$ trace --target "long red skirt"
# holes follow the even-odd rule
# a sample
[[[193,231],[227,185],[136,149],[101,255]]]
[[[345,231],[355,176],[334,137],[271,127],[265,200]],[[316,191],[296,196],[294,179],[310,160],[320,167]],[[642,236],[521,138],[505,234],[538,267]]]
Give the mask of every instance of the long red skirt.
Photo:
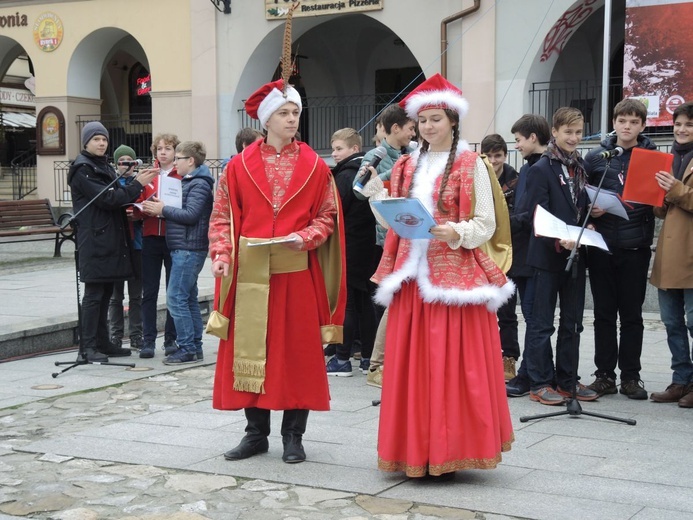
[[[501,452],[509,450],[514,438],[505,389],[501,349],[496,315],[479,305],[457,306],[423,303],[415,281],[404,284],[391,303],[388,318],[378,444],[378,468],[385,471],[404,471],[411,477],[442,474],[465,469],[493,469],[501,461]]]

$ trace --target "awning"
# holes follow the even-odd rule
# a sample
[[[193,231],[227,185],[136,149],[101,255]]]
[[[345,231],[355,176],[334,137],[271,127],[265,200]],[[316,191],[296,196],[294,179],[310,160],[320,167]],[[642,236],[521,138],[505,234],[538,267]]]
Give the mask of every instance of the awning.
[[[3,126],[15,128],[36,128],[36,116],[32,114],[15,112],[4,112],[0,115]]]

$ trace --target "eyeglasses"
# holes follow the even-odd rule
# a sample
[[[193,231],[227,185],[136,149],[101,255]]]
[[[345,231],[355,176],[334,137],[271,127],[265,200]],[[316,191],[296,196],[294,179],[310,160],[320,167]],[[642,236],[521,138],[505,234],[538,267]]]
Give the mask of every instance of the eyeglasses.
[[[188,159],[192,157],[189,156],[182,156],[178,157],[174,157],[174,161],[176,161],[182,159]]]

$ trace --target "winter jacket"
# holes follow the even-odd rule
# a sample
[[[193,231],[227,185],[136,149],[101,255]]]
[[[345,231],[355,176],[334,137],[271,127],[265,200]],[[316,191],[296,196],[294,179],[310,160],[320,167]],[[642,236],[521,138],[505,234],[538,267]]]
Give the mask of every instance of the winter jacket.
[[[607,213],[600,217],[590,219],[595,228],[603,237],[610,249],[617,248],[631,249],[647,247],[651,246],[654,234],[654,216],[651,206],[633,203],[629,203],[630,207],[625,205],[629,220]],[[633,148],[624,151],[622,156],[612,157],[601,188],[622,194]],[[588,182],[594,186],[598,186],[606,166],[606,161],[598,155],[607,150],[612,150],[616,147],[617,137],[611,136],[603,140],[599,146],[591,149],[585,157],[585,168],[588,175]],[[652,150],[657,148],[647,137],[640,135],[636,147]]]
[[[83,150],[72,164],[68,174],[68,183],[71,189],[74,214],[79,213],[76,220],[80,279],[86,283],[105,283],[124,280],[132,276],[133,270],[130,253],[130,238],[129,227],[123,205],[135,201],[144,187],[135,179],[125,187],[116,181],[116,172],[107,162],[106,157],[95,156]]]
[[[532,226],[533,213],[530,213],[524,205],[526,190],[527,176],[530,169],[540,158],[541,154],[537,153],[529,156],[526,163],[520,170],[515,188],[514,198],[512,210],[509,207],[511,228],[513,257],[511,270],[506,273],[512,278],[518,278],[523,277],[528,278],[533,276],[534,269],[527,264],[527,256]]]
[[[368,291],[368,281],[373,274],[376,266],[372,262],[375,252],[375,218],[370,208],[368,201],[357,198],[352,188],[354,179],[360,167],[363,156],[360,152],[348,157],[336,164],[332,171],[342,204],[345,228],[346,246],[347,285],[361,291]]]
[[[207,250],[209,246],[208,235],[209,221],[213,204],[213,190],[214,180],[208,167],[203,164],[189,174],[182,178],[182,208],[177,208],[170,206],[163,206],[163,217],[167,220],[166,231],[166,240],[168,248],[172,251],[177,250]]]

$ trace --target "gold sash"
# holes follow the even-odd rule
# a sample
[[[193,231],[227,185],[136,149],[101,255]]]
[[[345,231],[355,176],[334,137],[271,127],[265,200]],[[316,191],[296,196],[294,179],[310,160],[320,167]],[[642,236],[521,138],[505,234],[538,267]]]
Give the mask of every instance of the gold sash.
[[[280,244],[266,246],[248,247],[248,243],[268,241],[266,238],[252,238],[240,237],[238,255],[238,275],[235,308],[234,341],[234,390],[264,394],[264,388],[269,291],[269,282],[271,274],[296,272],[308,269],[308,253],[304,251],[293,251]]]

